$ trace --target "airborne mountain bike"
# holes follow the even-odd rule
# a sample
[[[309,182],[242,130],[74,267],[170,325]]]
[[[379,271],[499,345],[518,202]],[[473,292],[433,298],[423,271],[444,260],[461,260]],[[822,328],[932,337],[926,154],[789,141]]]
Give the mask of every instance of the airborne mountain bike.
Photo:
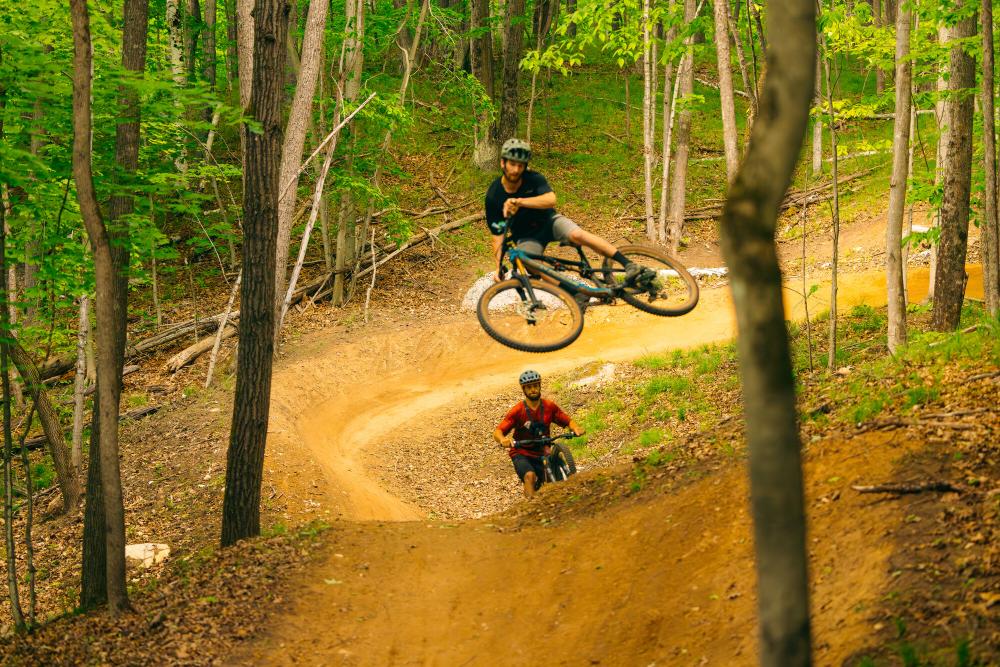
[[[677,259],[659,249],[635,244],[618,246],[619,252],[643,268],[637,279],[626,283],[625,269],[608,257],[598,266],[593,265],[579,245],[565,241],[561,245],[575,248],[577,259],[564,259],[545,254],[533,254],[513,246],[509,228],[503,241],[502,254],[511,264],[509,278],[490,286],[479,299],[477,313],[480,324],[491,337],[505,345],[525,352],[549,352],[568,346],[579,337],[584,325],[584,310],[593,298],[603,304],[614,304],[619,298],[639,310],[661,316],[679,316],[690,312],[699,301],[698,283]],[[506,275],[507,266],[501,265],[501,271]]]

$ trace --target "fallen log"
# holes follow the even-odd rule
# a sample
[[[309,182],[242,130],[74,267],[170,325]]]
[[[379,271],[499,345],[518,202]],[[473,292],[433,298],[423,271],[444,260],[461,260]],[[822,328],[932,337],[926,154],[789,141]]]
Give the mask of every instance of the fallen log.
[[[961,493],[963,490],[947,482],[939,481],[932,481],[919,483],[902,484],[864,485],[853,485],[851,488],[860,493],[879,493],[904,494],[914,494],[928,492],[954,492]]]
[[[168,359],[163,368],[168,372],[175,373],[182,368],[193,361],[202,354],[213,349],[216,340],[225,340],[237,334],[237,328],[232,326],[227,326],[218,337],[207,337],[176,354]]]

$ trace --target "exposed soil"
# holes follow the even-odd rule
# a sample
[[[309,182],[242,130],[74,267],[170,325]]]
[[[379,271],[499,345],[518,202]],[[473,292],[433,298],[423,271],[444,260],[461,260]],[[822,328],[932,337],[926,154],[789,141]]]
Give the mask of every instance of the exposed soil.
[[[217,535],[229,400],[220,392],[201,393],[124,434],[130,538],[168,541],[176,547],[173,565],[131,574],[133,586],[166,589],[141,597],[141,612],[121,643],[57,653],[61,622],[9,653],[14,664],[97,662],[201,664],[537,664],[540,650],[555,664],[753,664],[756,650],[753,556],[742,459],[714,458],[682,471],[655,468],[634,492],[628,456],[609,457],[557,488],[545,488],[536,502],[523,503],[508,460],[488,437],[500,415],[517,397],[512,378],[529,365],[548,376],[673,348],[730,339],[735,327],[727,289],[704,289],[699,308],[679,320],[653,318],[623,306],[588,309],[585,333],[569,349],[542,356],[515,352],[491,342],[469,315],[455,311],[470,272],[461,234],[414,252],[381,277],[367,313],[356,303],[347,313],[315,308],[292,321],[275,378],[265,477],[265,524],[294,526],[319,518],[335,526],[307,551],[281,540],[248,556],[203,554]],[[982,443],[996,443],[995,399],[969,392],[945,408],[972,407],[990,414],[969,435],[967,460],[983,491],[960,499],[923,495],[898,501],[855,494],[849,485],[922,476],[954,477],[955,463],[935,456],[924,429],[835,434],[810,445],[807,456],[816,664],[832,664],[885,650],[903,604],[920,611],[916,631],[961,635],[996,611],[997,558],[995,554],[997,459]],[[840,306],[884,303],[885,288],[876,253],[854,251],[853,275],[841,276]],[[916,529],[932,522],[953,539],[930,584],[916,563],[921,549],[940,549]],[[847,242],[867,249],[882,244],[877,224],[848,228]],[[49,549],[78,541],[78,517],[47,531]],[[106,635],[114,626],[94,615],[73,626],[86,637]],[[177,395],[205,371],[199,364],[170,379],[169,395]],[[910,271],[911,301],[926,291],[926,268]],[[966,610],[963,628],[935,626],[934,615],[954,619],[957,609]],[[63,608],[76,594],[64,585],[61,599],[45,602],[48,610]],[[935,597],[933,584],[964,592],[946,601]],[[792,268],[799,247],[793,241],[782,250],[786,267]],[[259,580],[246,580],[267,561],[275,570]],[[812,312],[824,309],[825,288],[810,299]],[[808,241],[809,256],[821,259],[822,241]],[[57,577],[70,577],[76,556],[70,555]],[[176,585],[193,565],[201,578]],[[161,613],[178,620],[162,635]],[[789,318],[800,318],[800,305],[789,301]],[[906,581],[908,593],[885,600]],[[955,559],[958,549],[969,551],[973,561]],[[713,248],[696,253],[709,265]],[[204,578],[213,568],[229,577]]]

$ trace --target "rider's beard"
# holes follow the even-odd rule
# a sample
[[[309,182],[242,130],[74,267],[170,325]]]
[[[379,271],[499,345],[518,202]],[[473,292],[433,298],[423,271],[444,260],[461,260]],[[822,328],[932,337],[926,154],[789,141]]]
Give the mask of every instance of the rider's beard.
[[[541,395],[541,391],[539,387],[538,389],[526,389],[524,393],[527,398],[533,401],[540,399]]]

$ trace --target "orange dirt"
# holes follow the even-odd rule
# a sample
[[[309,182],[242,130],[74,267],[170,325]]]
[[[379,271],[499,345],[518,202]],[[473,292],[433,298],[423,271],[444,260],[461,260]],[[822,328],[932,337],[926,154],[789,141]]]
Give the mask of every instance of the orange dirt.
[[[291,488],[314,484],[284,462],[309,456],[321,465],[329,485],[324,513],[342,519],[328,534],[330,560],[306,582],[267,635],[234,660],[258,664],[434,665],[555,664],[753,664],[756,641],[752,547],[744,469],[739,464],[673,491],[646,491],[597,511],[573,512],[572,503],[584,480],[575,479],[543,494],[537,505],[548,521],[522,527],[501,519],[448,523],[426,521],[427,509],[405,503],[377,485],[362,466],[362,452],[376,453],[382,437],[401,426],[433,432],[433,412],[457,400],[496,391],[529,364],[544,373],[561,372],[594,360],[627,360],[647,353],[729,339],[735,334],[728,289],[706,290],[696,311],[676,320],[654,318],[624,307],[593,309],[581,338],[566,350],[542,356],[516,352],[492,343],[468,316],[424,329],[417,326],[338,346],[314,334],[276,374],[268,468],[277,485]],[[879,600],[892,544],[879,538],[903,520],[892,507],[849,492],[850,484],[888,476],[898,457],[916,445],[881,433],[844,441],[823,441],[808,451],[807,481],[812,569],[816,664],[838,664],[874,634],[861,609]],[[841,279],[839,306],[884,304],[884,276],[871,272]],[[910,273],[911,298],[922,298],[927,272],[919,269]],[[823,309],[824,288],[811,299],[811,312]],[[969,291],[982,293],[978,273],[973,271]]]

